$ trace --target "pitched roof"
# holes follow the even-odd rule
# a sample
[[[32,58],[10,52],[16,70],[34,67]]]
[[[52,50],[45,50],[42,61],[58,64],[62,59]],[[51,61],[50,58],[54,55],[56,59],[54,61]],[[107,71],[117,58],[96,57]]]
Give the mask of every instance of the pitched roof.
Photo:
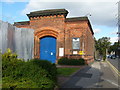
[[[24,21],[20,22],[14,22],[15,27],[17,25],[29,25],[31,23],[28,21]]]
[[[65,22],[69,22],[80,21],[88,21],[88,24],[93,35],[94,33],[92,27],[88,18],[89,17],[74,17],[72,18],[66,18]]]
[[[88,17],[74,17],[72,18],[66,18],[66,20],[64,21],[68,22],[71,21],[69,22],[74,21],[81,21],[88,20]]]
[[[30,18],[31,17],[42,16],[46,16],[57,15],[61,15],[62,14],[66,17],[68,13],[69,12],[65,9],[51,9],[47,10],[42,10],[38,11],[30,12],[31,13],[26,15]]]

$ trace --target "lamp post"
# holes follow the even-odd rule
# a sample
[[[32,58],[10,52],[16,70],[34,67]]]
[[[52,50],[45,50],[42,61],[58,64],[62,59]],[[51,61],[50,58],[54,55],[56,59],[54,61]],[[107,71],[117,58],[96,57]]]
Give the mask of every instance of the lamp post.
[[[120,0],[118,3],[118,34],[117,32],[118,36],[118,55],[120,59]]]

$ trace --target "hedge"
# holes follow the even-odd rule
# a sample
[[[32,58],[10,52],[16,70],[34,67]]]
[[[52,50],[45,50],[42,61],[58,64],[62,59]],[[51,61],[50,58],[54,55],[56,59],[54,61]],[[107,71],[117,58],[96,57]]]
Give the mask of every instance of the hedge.
[[[58,60],[58,64],[63,65],[84,65],[85,64],[85,60],[83,58],[77,59],[69,59],[66,57],[62,57],[62,58]]]
[[[56,85],[57,79],[56,80],[57,75],[57,71],[56,66],[48,61],[35,59],[31,60],[26,62],[19,59],[17,59],[17,55],[16,54],[12,54],[10,50],[7,51],[7,52],[2,55],[2,87],[5,88],[10,88],[14,89],[15,88],[48,88],[52,90]]]

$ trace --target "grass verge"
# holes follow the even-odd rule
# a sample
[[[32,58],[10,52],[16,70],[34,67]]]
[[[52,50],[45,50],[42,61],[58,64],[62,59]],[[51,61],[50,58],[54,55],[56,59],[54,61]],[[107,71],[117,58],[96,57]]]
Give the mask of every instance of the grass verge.
[[[72,74],[80,69],[81,68],[57,68],[58,75],[61,76],[68,76],[72,75]]]

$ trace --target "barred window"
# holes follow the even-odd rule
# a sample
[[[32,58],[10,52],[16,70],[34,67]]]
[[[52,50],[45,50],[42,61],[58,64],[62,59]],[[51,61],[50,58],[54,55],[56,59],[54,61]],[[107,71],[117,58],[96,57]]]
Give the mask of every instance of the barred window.
[[[72,38],[72,49],[80,49],[80,38]]]

